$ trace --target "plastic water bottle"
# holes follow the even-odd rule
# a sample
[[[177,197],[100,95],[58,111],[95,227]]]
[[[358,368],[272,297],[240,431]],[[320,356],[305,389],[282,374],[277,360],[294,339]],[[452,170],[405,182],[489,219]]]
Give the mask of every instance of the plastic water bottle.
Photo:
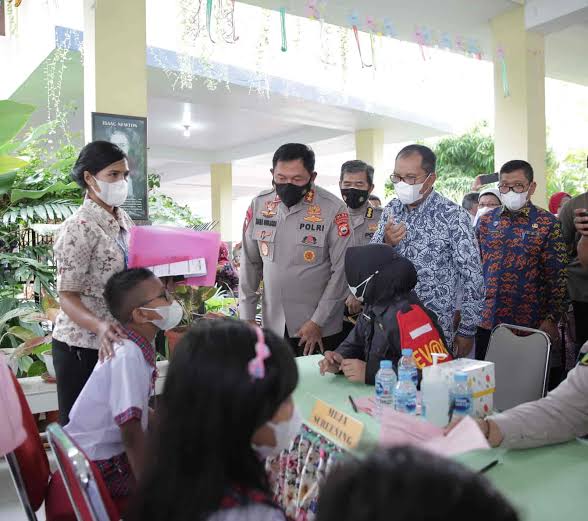
[[[417,391],[416,387],[412,381],[412,376],[410,372],[404,369],[399,369],[399,380],[394,390],[394,406],[396,411],[414,415],[416,414],[416,405]]]
[[[468,375],[463,372],[456,372],[454,375],[454,382],[451,391],[451,399],[453,403],[453,417],[458,418],[473,415],[473,397],[472,392],[468,385]]]
[[[421,384],[422,410],[421,411],[422,415],[426,420],[435,425],[442,428],[448,424],[449,420],[450,392],[449,385],[446,381],[437,364],[440,358],[445,358],[446,354],[432,353],[433,361],[433,365],[424,368]]]
[[[416,386],[418,386],[418,372],[412,349],[408,349],[404,348],[406,349],[402,349],[402,356],[399,361],[398,367],[408,371],[411,375],[412,382]]]
[[[380,363],[380,368],[376,375],[375,380],[376,404],[376,414],[378,419],[381,419],[382,414],[384,407],[393,407],[393,394],[397,379],[391,360],[382,360]]]

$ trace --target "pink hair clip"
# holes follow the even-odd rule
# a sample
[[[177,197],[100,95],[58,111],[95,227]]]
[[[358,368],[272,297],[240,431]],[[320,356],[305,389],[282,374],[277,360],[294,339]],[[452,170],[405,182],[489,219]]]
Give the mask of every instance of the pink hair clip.
[[[257,341],[255,347],[256,356],[248,362],[248,372],[253,379],[263,379],[265,376],[265,360],[270,357],[271,353],[265,342],[265,339],[262,331],[259,327],[255,326],[255,330],[257,337]]]

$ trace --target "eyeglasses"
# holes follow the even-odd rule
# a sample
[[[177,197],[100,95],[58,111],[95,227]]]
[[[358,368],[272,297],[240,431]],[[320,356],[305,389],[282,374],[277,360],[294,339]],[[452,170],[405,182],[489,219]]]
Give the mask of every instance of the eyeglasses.
[[[511,190],[516,193],[522,193],[528,190],[529,186],[521,183],[516,183],[515,185],[511,186],[500,184],[498,187],[500,193],[502,194],[506,194]]]
[[[164,299],[169,303],[173,302],[173,298],[169,291],[168,290],[164,290],[161,294],[155,297],[150,299],[139,306],[137,307],[143,307],[157,299]]]
[[[409,175],[403,177],[397,174],[391,174],[390,179],[393,184],[397,184],[401,182],[405,182],[409,185],[415,185],[418,181],[420,176]],[[429,172],[428,174],[427,172],[425,180],[430,176]]]

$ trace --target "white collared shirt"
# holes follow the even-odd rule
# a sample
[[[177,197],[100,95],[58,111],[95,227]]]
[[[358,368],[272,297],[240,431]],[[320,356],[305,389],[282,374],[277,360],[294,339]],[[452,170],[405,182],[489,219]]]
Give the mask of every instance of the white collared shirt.
[[[115,347],[115,357],[97,364],[70,412],[70,421],[64,428],[80,446],[91,460],[104,460],[125,452],[120,426],[132,419],[140,419],[143,430],[146,431],[148,422],[148,405],[152,387],[152,379],[154,368],[147,360],[139,346],[130,340],[125,340]]]

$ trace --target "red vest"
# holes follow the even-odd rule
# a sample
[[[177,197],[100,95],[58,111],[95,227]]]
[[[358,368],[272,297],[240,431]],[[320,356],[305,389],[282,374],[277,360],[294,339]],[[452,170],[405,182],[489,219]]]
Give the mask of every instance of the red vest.
[[[397,321],[399,329],[400,343],[401,349],[412,349],[417,368],[422,369],[433,364],[431,353],[442,353],[448,355],[444,360],[439,359],[439,363],[450,361],[452,358],[446,348],[442,337],[433,321],[425,311],[419,306],[415,305],[411,305],[411,310],[407,312],[398,311],[397,316]]]

